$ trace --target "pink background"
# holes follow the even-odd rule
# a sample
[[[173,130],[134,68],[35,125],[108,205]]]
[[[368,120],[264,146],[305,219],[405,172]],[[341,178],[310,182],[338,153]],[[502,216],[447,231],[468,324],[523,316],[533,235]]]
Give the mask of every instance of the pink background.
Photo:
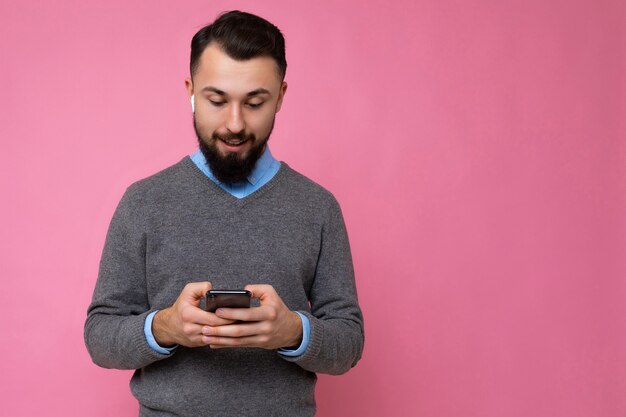
[[[287,39],[289,89],[271,143],[274,154],[332,191],[342,204],[352,243],[360,298],[366,321],[366,346],[362,362],[344,377],[321,376],[317,392],[319,416],[624,416],[626,412],[626,5],[622,0],[400,1],[133,2],[109,1],[0,2],[1,219],[0,416],[135,416],[138,407],[127,386],[131,372],[100,369],[91,363],[82,340],[84,318],[95,282],[106,230],[115,207],[127,185],[174,163],[195,150],[190,108],[183,86],[192,34],[221,11],[238,8],[260,14],[280,26]]]

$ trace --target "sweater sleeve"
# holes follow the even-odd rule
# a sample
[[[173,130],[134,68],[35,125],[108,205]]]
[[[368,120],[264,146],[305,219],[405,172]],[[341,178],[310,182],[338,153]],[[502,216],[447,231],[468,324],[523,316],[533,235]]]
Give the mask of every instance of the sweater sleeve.
[[[310,312],[301,311],[310,319],[310,336],[309,345],[304,354],[296,357],[284,357],[285,360],[296,363],[308,371],[338,375],[346,372],[356,365],[362,354],[364,342],[364,332],[363,317],[358,302],[351,253],[346,229],[340,207],[333,197],[327,218],[322,230],[321,245],[314,281],[309,295],[311,308]]]
[[[85,343],[94,363],[104,368],[127,369],[138,369],[158,360],[172,356],[158,353],[149,346],[144,333],[144,325],[147,315],[151,312],[146,291],[145,266],[146,234],[142,230],[140,222],[141,217],[135,205],[131,186],[123,196],[111,220],[100,264],[99,273],[92,300],[88,310],[84,330]]]

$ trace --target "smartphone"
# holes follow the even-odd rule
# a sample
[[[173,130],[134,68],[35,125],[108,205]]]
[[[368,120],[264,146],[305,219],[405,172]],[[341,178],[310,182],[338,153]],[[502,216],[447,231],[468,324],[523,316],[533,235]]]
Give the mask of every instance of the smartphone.
[[[246,290],[211,290],[206,293],[206,311],[211,312],[215,312],[219,307],[234,308],[250,308],[251,292]]]

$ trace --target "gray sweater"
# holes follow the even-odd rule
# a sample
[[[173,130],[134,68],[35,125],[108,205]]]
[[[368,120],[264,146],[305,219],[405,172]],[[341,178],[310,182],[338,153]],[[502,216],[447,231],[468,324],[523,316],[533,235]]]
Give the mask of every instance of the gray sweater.
[[[98,279],[85,325],[85,341],[93,361],[101,367],[136,370],[131,381],[131,390],[140,403],[140,416],[310,416],[315,414],[314,388],[317,373],[341,374],[353,367],[361,356],[364,339],[362,314],[358,305],[348,238],[339,205],[329,192],[282,163],[279,171],[265,186],[243,199],[238,199],[217,186],[196,167],[188,156],[178,163],[129,187],[122,198],[111,221],[101,261]],[[245,348],[220,349],[179,347],[170,355],[163,355],[149,347],[143,331],[145,318],[151,312],[172,305],[186,283],[211,280],[214,288],[240,289],[249,284],[271,284],[289,308],[307,315],[311,325],[311,338],[307,351],[299,357],[285,357],[272,350]]]

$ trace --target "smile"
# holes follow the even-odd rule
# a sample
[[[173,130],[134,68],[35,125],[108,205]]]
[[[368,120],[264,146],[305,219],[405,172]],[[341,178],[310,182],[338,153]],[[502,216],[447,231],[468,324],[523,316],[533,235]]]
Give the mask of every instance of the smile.
[[[247,140],[239,139],[232,139],[228,140],[223,138],[220,138],[220,140],[228,145],[233,146],[239,146],[247,142]]]

